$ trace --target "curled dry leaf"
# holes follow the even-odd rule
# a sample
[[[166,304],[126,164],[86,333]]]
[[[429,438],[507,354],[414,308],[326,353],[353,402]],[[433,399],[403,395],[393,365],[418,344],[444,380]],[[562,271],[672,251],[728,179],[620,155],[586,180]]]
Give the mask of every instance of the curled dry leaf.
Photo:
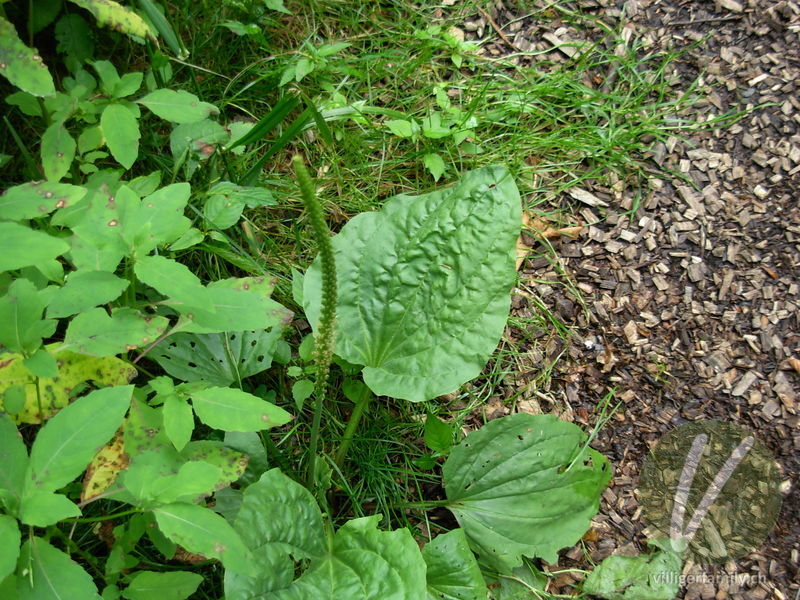
[[[536,237],[541,237],[545,239],[553,239],[564,236],[572,238],[576,238],[584,230],[582,225],[556,229],[552,227],[546,219],[538,217],[531,217],[528,213],[523,211],[522,218],[523,229],[527,230]],[[525,243],[524,233],[519,236],[516,248],[517,252],[516,267],[518,271],[527,256],[530,247]]]

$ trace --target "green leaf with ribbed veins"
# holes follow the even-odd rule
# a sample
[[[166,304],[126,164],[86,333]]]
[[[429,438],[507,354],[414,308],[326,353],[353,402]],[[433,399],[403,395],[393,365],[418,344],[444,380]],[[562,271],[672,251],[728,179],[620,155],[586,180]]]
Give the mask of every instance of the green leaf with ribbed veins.
[[[67,317],[93,307],[113,301],[128,287],[129,282],[107,271],[94,271],[82,270],[74,272],[68,276],[66,283],[54,293],[48,303],[47,310],[48,317],[55,318]]]
[[[93,308],[76,316],[68,326],[63,347],[72,351],[95,356],[111,356],[124,353],[130,350],[145,346],[156,340],[169,324],[165,317],[145,315],[133,309],[125,308],[114,310],[110,316],[103,308]]]
[[[141,98],[137,102],[145,106],[162,119],[181,124],[199,122],[211,115],[215,115],[220,112],[214,105],[200,101],[198,97],[193,94],[182,90],[178,91],[167,89],[158,89]]]
[[[0,62],[1,66],[0,73],[4,76],[14,85],[27,92],[36,96],[49,96],[55,93],[54,83],[51,75],[41,58],[35,50],[27,47],[19,38],[13,25],[4,18],[0,17]]]
[[[16,186],[8,189],[0,198],[0,218],[15,221],[45,216],[55,210],[73,205],[86,195],[87,190],[82,187],[66,184],[43,181],[39,181]]]
[[[227,600],[249,600],[256,598],[271,600],[322,598],[345,598],[349,600],[423,600],[425,596],[425,566],[420,551],[407,529],[388,532],[378,530],[379,515],[350,521],[337,531],[329,543],[325,537],[320,511],[310,492],[274,468],[245,490],[244,499],[235,521],[235,526],[260,563],[259,577],[245,577],[225,572],[225,595]],[[299,578],[295,578],[292,558],[297,561],[306,559],[311,562]],[[269,514],[271,519],[264,519],[263,514]]]
[[[99,24],[123,33],[140,38],[146,38],[155,39],[145,21],[134,12],[113,0],[69,0],[92,13]]]
[[[426,576],[428,600],[486,600],[487,587],[480,570],[462,529],[456,529],[445,534],[439,535],[423,547],[422,552],[427,568]]]
[[[31,537],[22,545],[19,563],[30,569],[32,576],[20,577],[17,581],[17,591],[19,600],[64,600],[69,599],[100,600],[96,587],[90,575],[81,567],[65,554],[39,537]]]
[[[600,495],[611,477],[608,461],[594,450],[584,448],[582,458],[570,463],[581,451],[587,437],[580,428],[550,415],[533,415],[522,413],[494,420],[468,435],[459,445],[453,448],[443,467],[447,505],[465,531],[473,550],[491,566],[505,573],[522,563],[522,556],[539,557],[552,564],[556,564],[558,550],[576,543],[587,530],[591,519],[598,512]]]
[[[336,353],[349,362],[364,365],[364,380],[375,393],[419,402],[450,392],[480,373],[504,331],[510,305],[510,292],[515,276],[515,244],[520,231],[521,209],[519,193],[507,168],[495,166],[468,172],[452,187],[417,196],[400,195],[389,200],[380,212],[363,213],[350,220],[333,240],[339,288]],[[321,297],[321,264],[318,256],[305,276],[303,295],[307,317],[316,330],[319,321]]]

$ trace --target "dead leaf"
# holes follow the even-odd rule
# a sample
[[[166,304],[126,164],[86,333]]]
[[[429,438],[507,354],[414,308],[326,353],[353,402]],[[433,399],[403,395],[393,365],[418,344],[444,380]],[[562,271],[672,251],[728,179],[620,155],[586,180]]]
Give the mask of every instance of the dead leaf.
[[[120,472],[127,468],[129,463],[129,458],[125,451],[122,431],[120,430],[110,442],[99,451],[89,464],[84,478],[83,487],[80,499],[82,503],[98,496],[104,492],[113,484]]]
[[[522,218],[522,228],[530,232],[534,237],[540,237],[546,239],[552,239],[564,236],[574,238],[578,236],[583,230],[583,226],[576,226],[557,229],[552,227],[545,219],[538,217],[531,218],[529,214],[523,211]],[[531,248],[524,242],[524,235],[522,234],[518,237],[516,249],[517,255],[516,267],[518,271]]]

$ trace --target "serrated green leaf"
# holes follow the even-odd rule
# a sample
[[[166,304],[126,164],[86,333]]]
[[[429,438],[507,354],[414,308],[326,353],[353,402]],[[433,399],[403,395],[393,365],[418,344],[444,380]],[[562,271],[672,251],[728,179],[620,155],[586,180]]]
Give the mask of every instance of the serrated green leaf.
[[[42,136],[40,149],[43,169],[46,177],[49,181],[58,181],[68,173],[74,157],[77,145],[75,141],[64,126],[64,121],[56,121],[49,126]]]
[[[7,415],[0,413],[0,501],[9,513],[16,514],[23,492],[28,463],[28,456],[27,449],[15,425]]]
[[[178,451],[182,450],[190,440],[194,427],[194,418],[191,406],[189,405],[187,401],[175,395],[165,397],[163,410],[164,430],[170,440]]]
[[[64,342],[64,348],[83,354],[102,357],[125,353],[130,350],[145,346],[156,340],[168,325],[168,319],[158,316],[148,316],[129,308],[123,308],[112,311],[111,317],[103,308],[93,308],[76,316],[70,323],[67,329]]]
[[[41,346],[42,338],[52,335],[55,330],[56,324],[55,320],[42,320],[42,315],[44,304],[33,284],[26,279],[17,279],[9,287],[5,295],[0,297],[0,343],[9,350],[26,354],[32,353]]]
[[[123,75],[118,83],[113,87],[112,96],[115,98],[122,98],[134,94],[141,86],[143,79],[143,73],[139,72],[130,72]]]
[[[123,597],[129,600],[152,600],[156,597],[160,600],[184,600],[192,595],[203,581],[203,576],[198,574],[184,571],[161,572],[139,571],[132,576],[128,586],[122,593]]]
[[[141,136],[136,117],[124,106],[120,104],[109,104],[103,111],[100,121],[106,143],[113,157],[126,169],[130,169],[138,156],[139,140]]]
[[[4,580],[7,576],[14,572],[20,549],[21,536],[16,519],[8,515],[0,514],[0,539],[4,540],[0,549],[0,581]]]
[[[218,386],[226,386],[262,372],[271,367],[274,354],[282,333],[282,328],[276,327],[266,330],[209,334],[176,334],[170,337],[151,351],[150,355],[168,374],[185,381],[205,381]]]
[[[422,548],[422,555],[427,567],[426,578],[428,600],[485,600],[487,596],[487,587],[477,562],[469,547],[463,529],[457,529],[444,534],[440,534]]]
[[[437,183],[446,170],[446,167],[444,161],[440,155],[436,153],[426,153],[423,158],[424,165],[434,178]]]
[[[143,198],[138,208],[131,217],[123,222],[123,236],[131,246],[136,249],[137,255],[145,255],[160,245],[172,242],[179,238],[191,227],[191,222],[184,214],[184,209],[188,202],[191,190],[190,185],[185,182],[181,182],[163,187]]]
[[[101,600],[92,578],[86,571],[65,554],[39,537],[31,537],[22,545],[19,562],[31,571],[30,576],[20,577],[17,581],[17,589],[19,600],[63,600],[70,599]]]
[[[20,520],[23,524],[38,527],[48,527],[65,518],[81,516],[81,510],[64,495],[45,490],[34,490],[23,499],[19,515]]]
[[[85,188],[68,184],[40,181],[16,186],[8,189],[0,198],[0,218],[15,221],[45,216],[55,210],[71,206],[81,200],[88,193]]]
[[[62,8],[62,0],[39,0],[32,11],[30,17],[30,27],[33,34],[37,33],[46,27],[51,24]]]
[[[75,13],[69,13],[62,16],[58,21],[55,28],[55,35],[57,42],[56,50],[79,63],[83,63],[93,57],[95,46],[93,39],[93,32],[85,20],[79,15]]]
[[[199,419],[208,426],[226,431],[257,431],[283,425],[292,419],[291,415],[282,409],[249,393],[232,388],[216,387],[210,387],[191,394],[192,403],[195,412]]]
[[[53,318],[59,318],[66,317],[114,300],[129,286],[129,282],[107,271],[94,271],[80,270],[70,274],[65,284],[54,293],[47,305],[47,316]]]
[[[99,389],[76,400],[53,417],[41,428],[32,447],[26,485],[26,493],[56,490],[73,480],[84,470],[98,449],[112,438],[130,405],[133,385]]]
[[[238,533],[220,516],[208,509],[195,505],[175,503],[159,507],[153,510],[160,530],[170,539],[192,552],[199,553],[207,557],[220,559],[227,569],[240,573],[255,575],[256,570],[252,556],[242,541]]]
[[[577,456],[586,437],[581,428],[551,416],[520,413],[491,421],[465,438],[462,443],[452,449],[442,469],[448,505],[467,535],[473,550],[491,566],[505,573],[522,563],[522,556],[539,557],[550,563],[556,563],[558,549],[575,544],[586,531],[599,506],[599,497],[611,477],[607,459],[589,448],[584,459],[570,464],[571,458]]]
[[[92,65],[100,78],[102,91],[107,95],[111,96],[115,87],[120,83],[120,78],[117,69],[110,61],[104,60],[92,61]]]
[[[218,114],[219,110],[212,104],[200,101],[198,97],[184,90],[158,89],[141,98],[137,102],[145,106],[156,115],[165,120],[180,124],[197,123],[210,116]]]
[[[389,200],[381,211],[361,214],[352,219],[333,240],[339,286],[336,353],[349,362],[364,365],[364,380],[375,393],[419,402],[450,392],[480,373],[503,333],[510,305],[510,292],[515,276],[515,246],[521,223],[520,195],[507,169],[503,167],[488,167],[467,173],[452,187],[414,197],[401,195]],[[316,331],[319,322],[321,295],[321,264],[318,256],[306,274],[303,294],[307,317]]]
[[[134,12],[113,0],[69,0],[92,13],[99,24],[128,35],[140,38],[149,38],[154,40],[154,36],[150,31],[146,23]]]
[[[1,409],[6,402],[8,390],[18,386],[23,388],[24,405],[20,411],[14,411],[15,422],[40,423],[68,404],[73,388],[82,383],[92,381],[98,386],[117,386],[126,384],[136,376],[136,370],[125,362],[114,357],[98,358],[61,350],[61,344],[49,344],[44,348],[52,355],[57,356],[59,367],[58,378],[40,378],[35,381],[30,372],[25,368],[22,355],[9,353],[0,354],[0,396],[3,400],[0,404]],[[43,414],[39,412],[40,406]]]
[[[609,600],[673,600],[679,593],[683,561],[679,555],[671,551],[659,550],[652,553],[630,557],[629,556],[613,555],[606,558],[591,572],[584,582],[583,592]]]
[[[69,245],[63,240],[12,222],[0,222],[0,273],[6,271],[17,269],[28,266],[35,266],[60,256],[69,250]]]
[[[310,492],[274,468],[263,475],[258,482],[248,487],[235,522],[236,527],[259,561],[258,577],[248,577],[227,572],[225,578],[225,595],[228,600],[242,600],[257,597],[281,599],[346,598],[350,600],[421,600],[425,599],[425,565],[418,547],[407,529],[388,532],[378,530],[379,515],[349,521],[328,541],[324,533],[320,511]],[[291,555],[295,560],[310,559],[309,567],[296,578]],[[271,519],[263,519],[263,514],[271,514]]]
[[[453,433],[451,426],[434,416],[429,414],[425,422],[424,431],[424,440],[427,447],[436,452],[444,453],[449,452],[452,445]]]
[[[55,86],[51,75],[38,54],[34,49],[29,48],[20,40],[14,27],[9,21],[0,16],[0,73],[4,76],[14,85],[27,92],[36,96],[49,96],[55,94]]]

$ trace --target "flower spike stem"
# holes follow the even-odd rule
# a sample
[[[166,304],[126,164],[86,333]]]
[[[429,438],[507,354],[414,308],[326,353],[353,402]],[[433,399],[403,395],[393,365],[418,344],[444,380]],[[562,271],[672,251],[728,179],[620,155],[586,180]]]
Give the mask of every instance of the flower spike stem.
[[[317,369],[314,392],[315,400],[310,442],[308,466],[306,477],[308,487],[313,488],[316,474],[316,463],[322,415],[335,339],[334,324],[337,300],[337,281],[330,232],[326,224],[322,207],[316,196],[315,186],[302,158],[296,155],[292,161],[305,207],[308,212],[313,234],[318,246],[322,268],[322,297],[320,318],[315,338],[314,356]]]

